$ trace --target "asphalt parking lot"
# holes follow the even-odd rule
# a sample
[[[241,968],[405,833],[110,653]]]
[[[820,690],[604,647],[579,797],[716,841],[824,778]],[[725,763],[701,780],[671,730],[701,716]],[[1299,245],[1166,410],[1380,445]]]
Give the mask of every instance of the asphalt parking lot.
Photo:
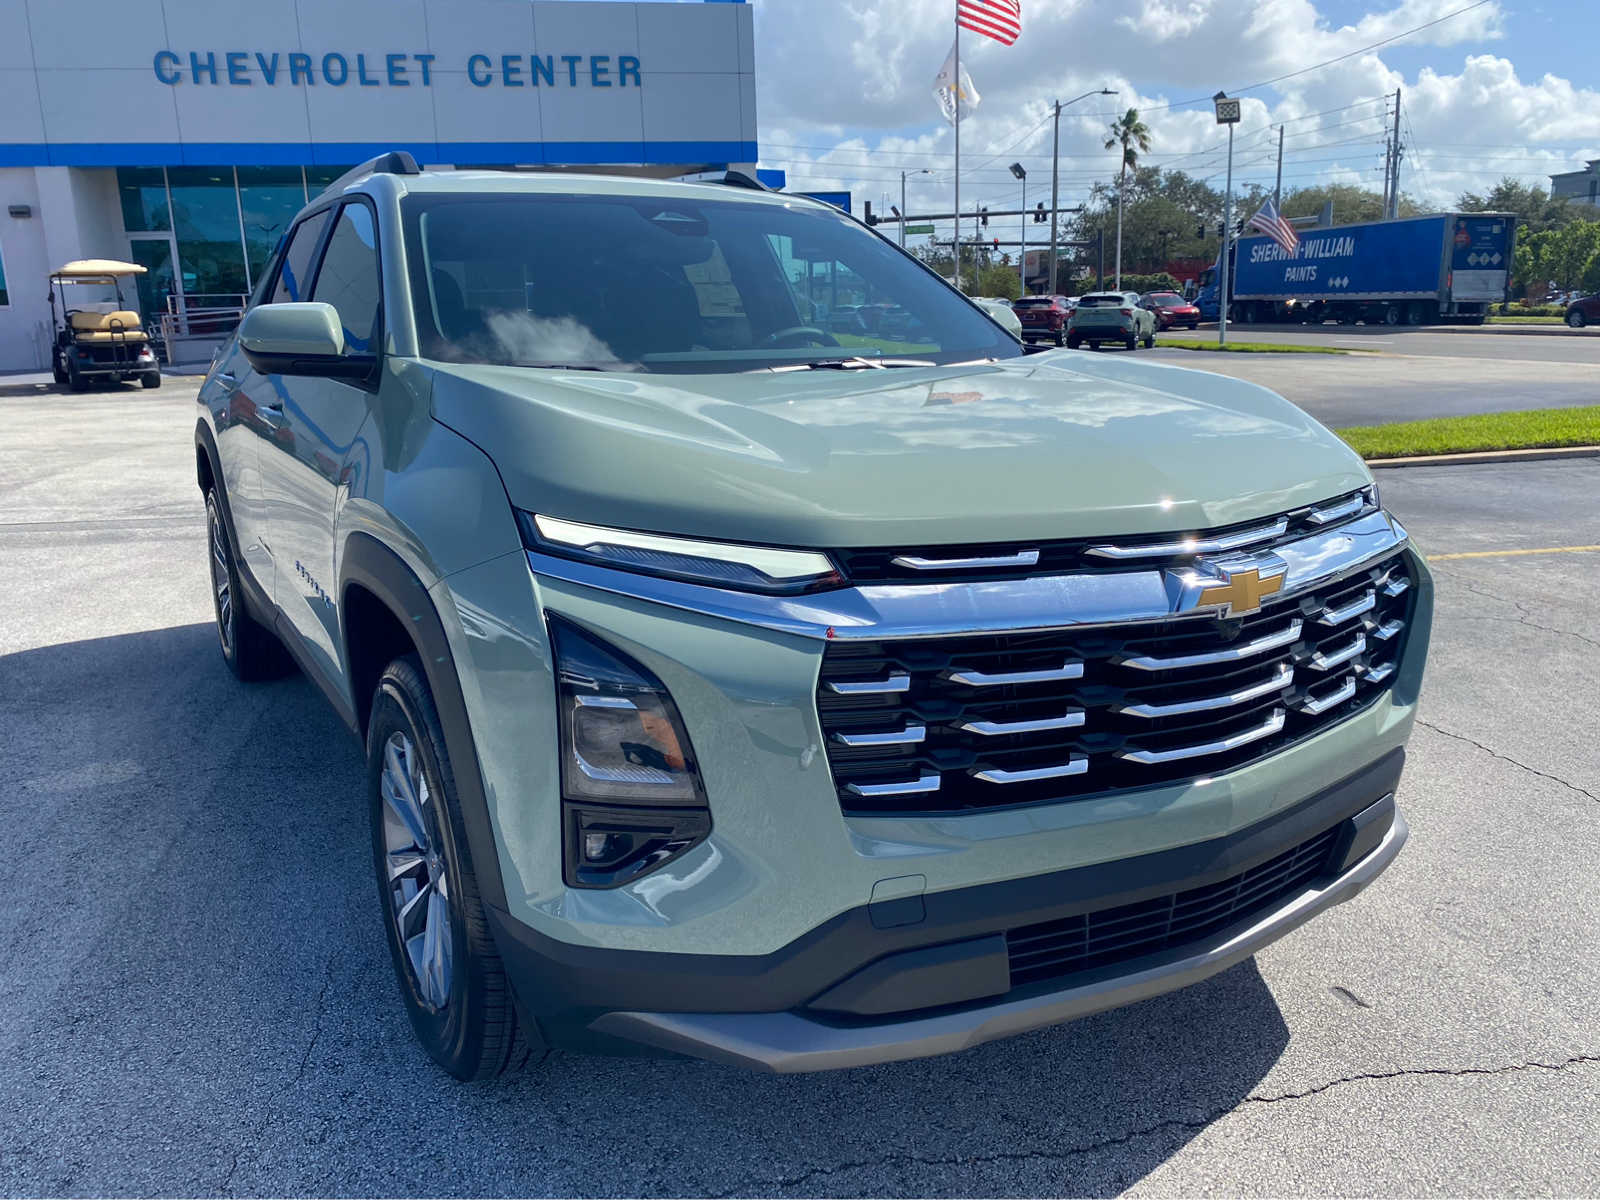
[[[0,778],[0,817],[10,836],[0,904],[0,1192],[62,1194],[1046,1195],[1055,1194],[1588,1194],[1600,1189],[1600,958],[1600,715],[1592,701],[1600,684],[1600,461],[1386,471],[1383,495],[1434,561],[1439,597],[1429,681],[1400,799],[1414,834],[1395,866],[1366,893],[1221,976],[1177,994],[940,1060],[783,1079],[694,1062],[547,1056],[490,1085],[457,1085],[416,1048],[395,992],[372,884],[358,747],[303,679],[244,688],[221,665],[210,620],[201,502],[192,480],[193,381],[168,380],[161,392],[0,398]]]

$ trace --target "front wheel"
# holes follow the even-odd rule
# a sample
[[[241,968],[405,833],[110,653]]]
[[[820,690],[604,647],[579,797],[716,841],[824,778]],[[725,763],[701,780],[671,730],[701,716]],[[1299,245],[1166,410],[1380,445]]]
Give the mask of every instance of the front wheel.
[[[1082,338],[1075,334],[1069,334],[1066,339],[1067,348],[1074,349],[1078,349],[1082,343]]]
[[[161,383],[161,376],[159,371],[151,371],[144,374],[140,377],[141,386],[146,389],[155,389],[160,387]]]
[[[1138,340],[1137,334],[1129,334],[1124,339],[1124,346],[1126,350],[1133,351],[1137,348]]]
[[[1567,323],[1571,328],[1578,329],[1584,328],[1587,323],[1584,313],[1580,310],[1574,309],[1567,314]]]
[[[487,1079],[526,1059],[530,1035],[515,1006],[503,965],[489,930],[468,848],[451,766],[437,710],[418,657],[409,654],[390,663],[375,690],[367,736],[367,766],[374,863],[394,970],[411,1024],[424,1049],[447,1072],[462,1080]]]

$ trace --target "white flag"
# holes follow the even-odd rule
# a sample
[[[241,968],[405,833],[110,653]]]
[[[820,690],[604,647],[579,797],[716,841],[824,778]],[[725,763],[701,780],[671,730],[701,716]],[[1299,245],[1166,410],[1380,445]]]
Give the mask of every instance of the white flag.
[[[960,115],[965,120],[982,100],[964,65],[959,70],[959,81],[957,80],[956,49],[954,43],[935,80],[934,91],[945,119],[953,123],[956,118],[958,103]]]

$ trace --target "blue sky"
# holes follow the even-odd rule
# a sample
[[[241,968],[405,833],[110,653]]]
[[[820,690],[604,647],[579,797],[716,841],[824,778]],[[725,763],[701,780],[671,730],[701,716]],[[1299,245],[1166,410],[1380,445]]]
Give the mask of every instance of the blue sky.
[[[1492,0],[1388,46],[1247,95],[1235,180],[1271,182],[1277,123],[1286,125],[1285,185],[1334,181],[1379,185],[1389,95],[1402,88],[1403,189],[1434,207],[1447,207],[1461,190],[1483,190],[1504,173],[1537,183],[1600,155],[1600,4],[1547,0]],[[1042,196],[1049,169],[1049,104],[1104,84],[1120,90],[1116,105],[1137,104],[1156,133],[1148,161],[1222,182],[1221,138],[1206,105],[1169,109],[1168,104],[1300,70],[1464,9],[1466,0],[1024,0],[1024,37],[1011,49],[983,41],[963,53],[984,101],[963,132],[963,197],[1013,207],[1021,192],[1004,168],[1019,159],[1030,173],[1029,204]],[[948,207],[953,160],[951,131],[937,118],[931,82],[949,46],[953,0],[755,0],[762,165],[786,168],[797,188],[849,188],[859,199],[898,203],[900,169],[914,171],[911,208]],[[1117,159],[1100,148],[1110,108],[1099,98],[1078,105],[1062,120],[1063,188],[1068,203],[1114,172]]]

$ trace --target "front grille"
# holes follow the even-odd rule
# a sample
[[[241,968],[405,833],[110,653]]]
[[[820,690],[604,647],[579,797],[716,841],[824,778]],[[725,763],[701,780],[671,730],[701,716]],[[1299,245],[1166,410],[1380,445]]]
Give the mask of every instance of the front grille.
[[[1358,491],[1297,509],[1270,520],[1258,520],[1188,533],[1120,537],[1108,548],[1107,538],[835,549],[833,555],[852,585],[1008,579],[1067,572],[1127,570],[1129,562],[1140,558],[1171,560],[1175,554],[1132,555],[1124,551],[1141,543],[1159,545],[1183,542],[1187,538],[1229,539],[1257,533],[1232,548],[1269,549],[1334,527],[1376,511],[1375,497],[1369,491]],[[974,567],[973,561],[993,564]]]
[[[948,813],[1064,800],[1215,774],[1270,755],[1367,707],[1391,685],[1403,648],[1415,591],[1403,552],[1306,592],[1274,600],[1252,615],[1224,620],[1212,615],[1055,631],[826,644],[816,697],[834,782],[845,814]]]
[[[1306,886],[1325,871],[1339,830],[1336,826],[1266,862],[1222,881],[1181,892],[1012,930],[1006,934],[1012,987],[1017,987],[1131,959],[1199,941],[1233,923],[1269,909]]]

